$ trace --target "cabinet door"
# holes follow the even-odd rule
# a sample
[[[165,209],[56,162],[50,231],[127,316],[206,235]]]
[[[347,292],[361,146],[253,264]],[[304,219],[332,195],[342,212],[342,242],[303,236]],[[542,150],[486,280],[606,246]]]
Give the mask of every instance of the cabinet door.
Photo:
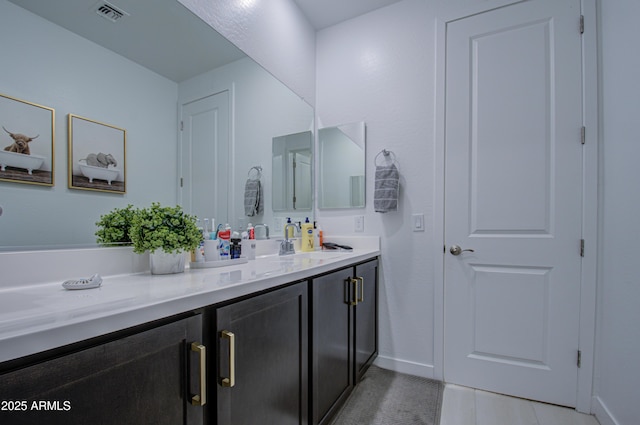
[[[218,349],[217,400],[218,425],[247,425],[252,424],[293,425],[308,424],[308,313],[307,282],[305,281],[216,309]]]
[[[378,261],[374,260],[357,266],[355,270],[356,281],[358,279],[357,303],[355,307],[355,363],[356,383],[359,381],[366,370],[376,357],[378,350]]]
[[[353,388],[352,321],[352,309],[349,303],[354,299],[353,286],[350,281],[353,274],[353,268],[349,267],[314,279],[312,283],[312,361],[313,373],[312,384],[313,424],[324,423],[331,418],[340,407]]]
[[[203,424],[202,407],[191,405],[191,396],[199,391],[199,379],[188,379],[189,359],[193,358],[194,368],[198,368],[197,355],[191,355],[191,342],[201,340],[202,319],[198,315],[113,341],[18,370],[0,376],[0,401],[5,409],[0,411],[0,421],[3,425],[24,424],[62,424],[67,425],[108,424]],[[7,408],[19,408],[20,404],[25,410],[8,411]]]

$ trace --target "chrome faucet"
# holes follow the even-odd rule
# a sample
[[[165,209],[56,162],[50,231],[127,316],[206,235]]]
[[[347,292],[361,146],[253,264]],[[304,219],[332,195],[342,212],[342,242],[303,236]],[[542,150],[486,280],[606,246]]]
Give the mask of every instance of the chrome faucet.
[[[295,250],[294,248],[293,241],[289,239],[288,234],[289,236],[289,228],[293,226],[294,232],[299,229],[297,225],[293,223],[287,223],[284,230],[285,232],[285,240],[282,240],[280,246],[279,255],[286,255],[295,254]]]

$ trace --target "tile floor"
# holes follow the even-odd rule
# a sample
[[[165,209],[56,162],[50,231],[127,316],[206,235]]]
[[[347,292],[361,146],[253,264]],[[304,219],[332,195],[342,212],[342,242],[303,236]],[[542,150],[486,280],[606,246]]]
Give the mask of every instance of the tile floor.
[[[594,416],[579,413],[572,409],[520,399],[450,384],[446,384],[444,391],[440,425],[600,425]]]

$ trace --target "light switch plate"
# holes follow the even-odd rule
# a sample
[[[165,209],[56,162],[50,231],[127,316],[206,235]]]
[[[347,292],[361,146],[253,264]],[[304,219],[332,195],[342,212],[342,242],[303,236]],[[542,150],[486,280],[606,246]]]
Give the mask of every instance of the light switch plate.
[[[355,216],[354,219],[354,231],[357,232],[364,232],[364,216]]]
[[[418,213],[416,214],[412,214],[412,228],[414,232],[422,232],[425,230],[424,227],[424,214],[422,213]]]

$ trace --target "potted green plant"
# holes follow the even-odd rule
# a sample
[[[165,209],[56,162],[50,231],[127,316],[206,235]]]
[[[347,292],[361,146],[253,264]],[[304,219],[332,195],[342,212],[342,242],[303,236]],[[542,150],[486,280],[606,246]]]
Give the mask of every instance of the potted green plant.
[[[97,238],[97,243],[104,246],[123,245],[130,245],[132,244],[129,232],[133,217],[137,210],[130,204],[123,208],[115,208],[108,213],[100,216],[100,220],[95,224],[99,227],[95,234]]]
[[[133,244],[133,252],[138,253],[150,252],[150,258],[151,274],[160,274],[179,273],[184,271],[185,252],[189,252],[195,249],[202,240],[202,232],[196,227],[195,217],[185,213],[180,206],[170,207],[162,206],[158,203],[153,203],[150,207],[137,210],[132,219],[129,233]]]

